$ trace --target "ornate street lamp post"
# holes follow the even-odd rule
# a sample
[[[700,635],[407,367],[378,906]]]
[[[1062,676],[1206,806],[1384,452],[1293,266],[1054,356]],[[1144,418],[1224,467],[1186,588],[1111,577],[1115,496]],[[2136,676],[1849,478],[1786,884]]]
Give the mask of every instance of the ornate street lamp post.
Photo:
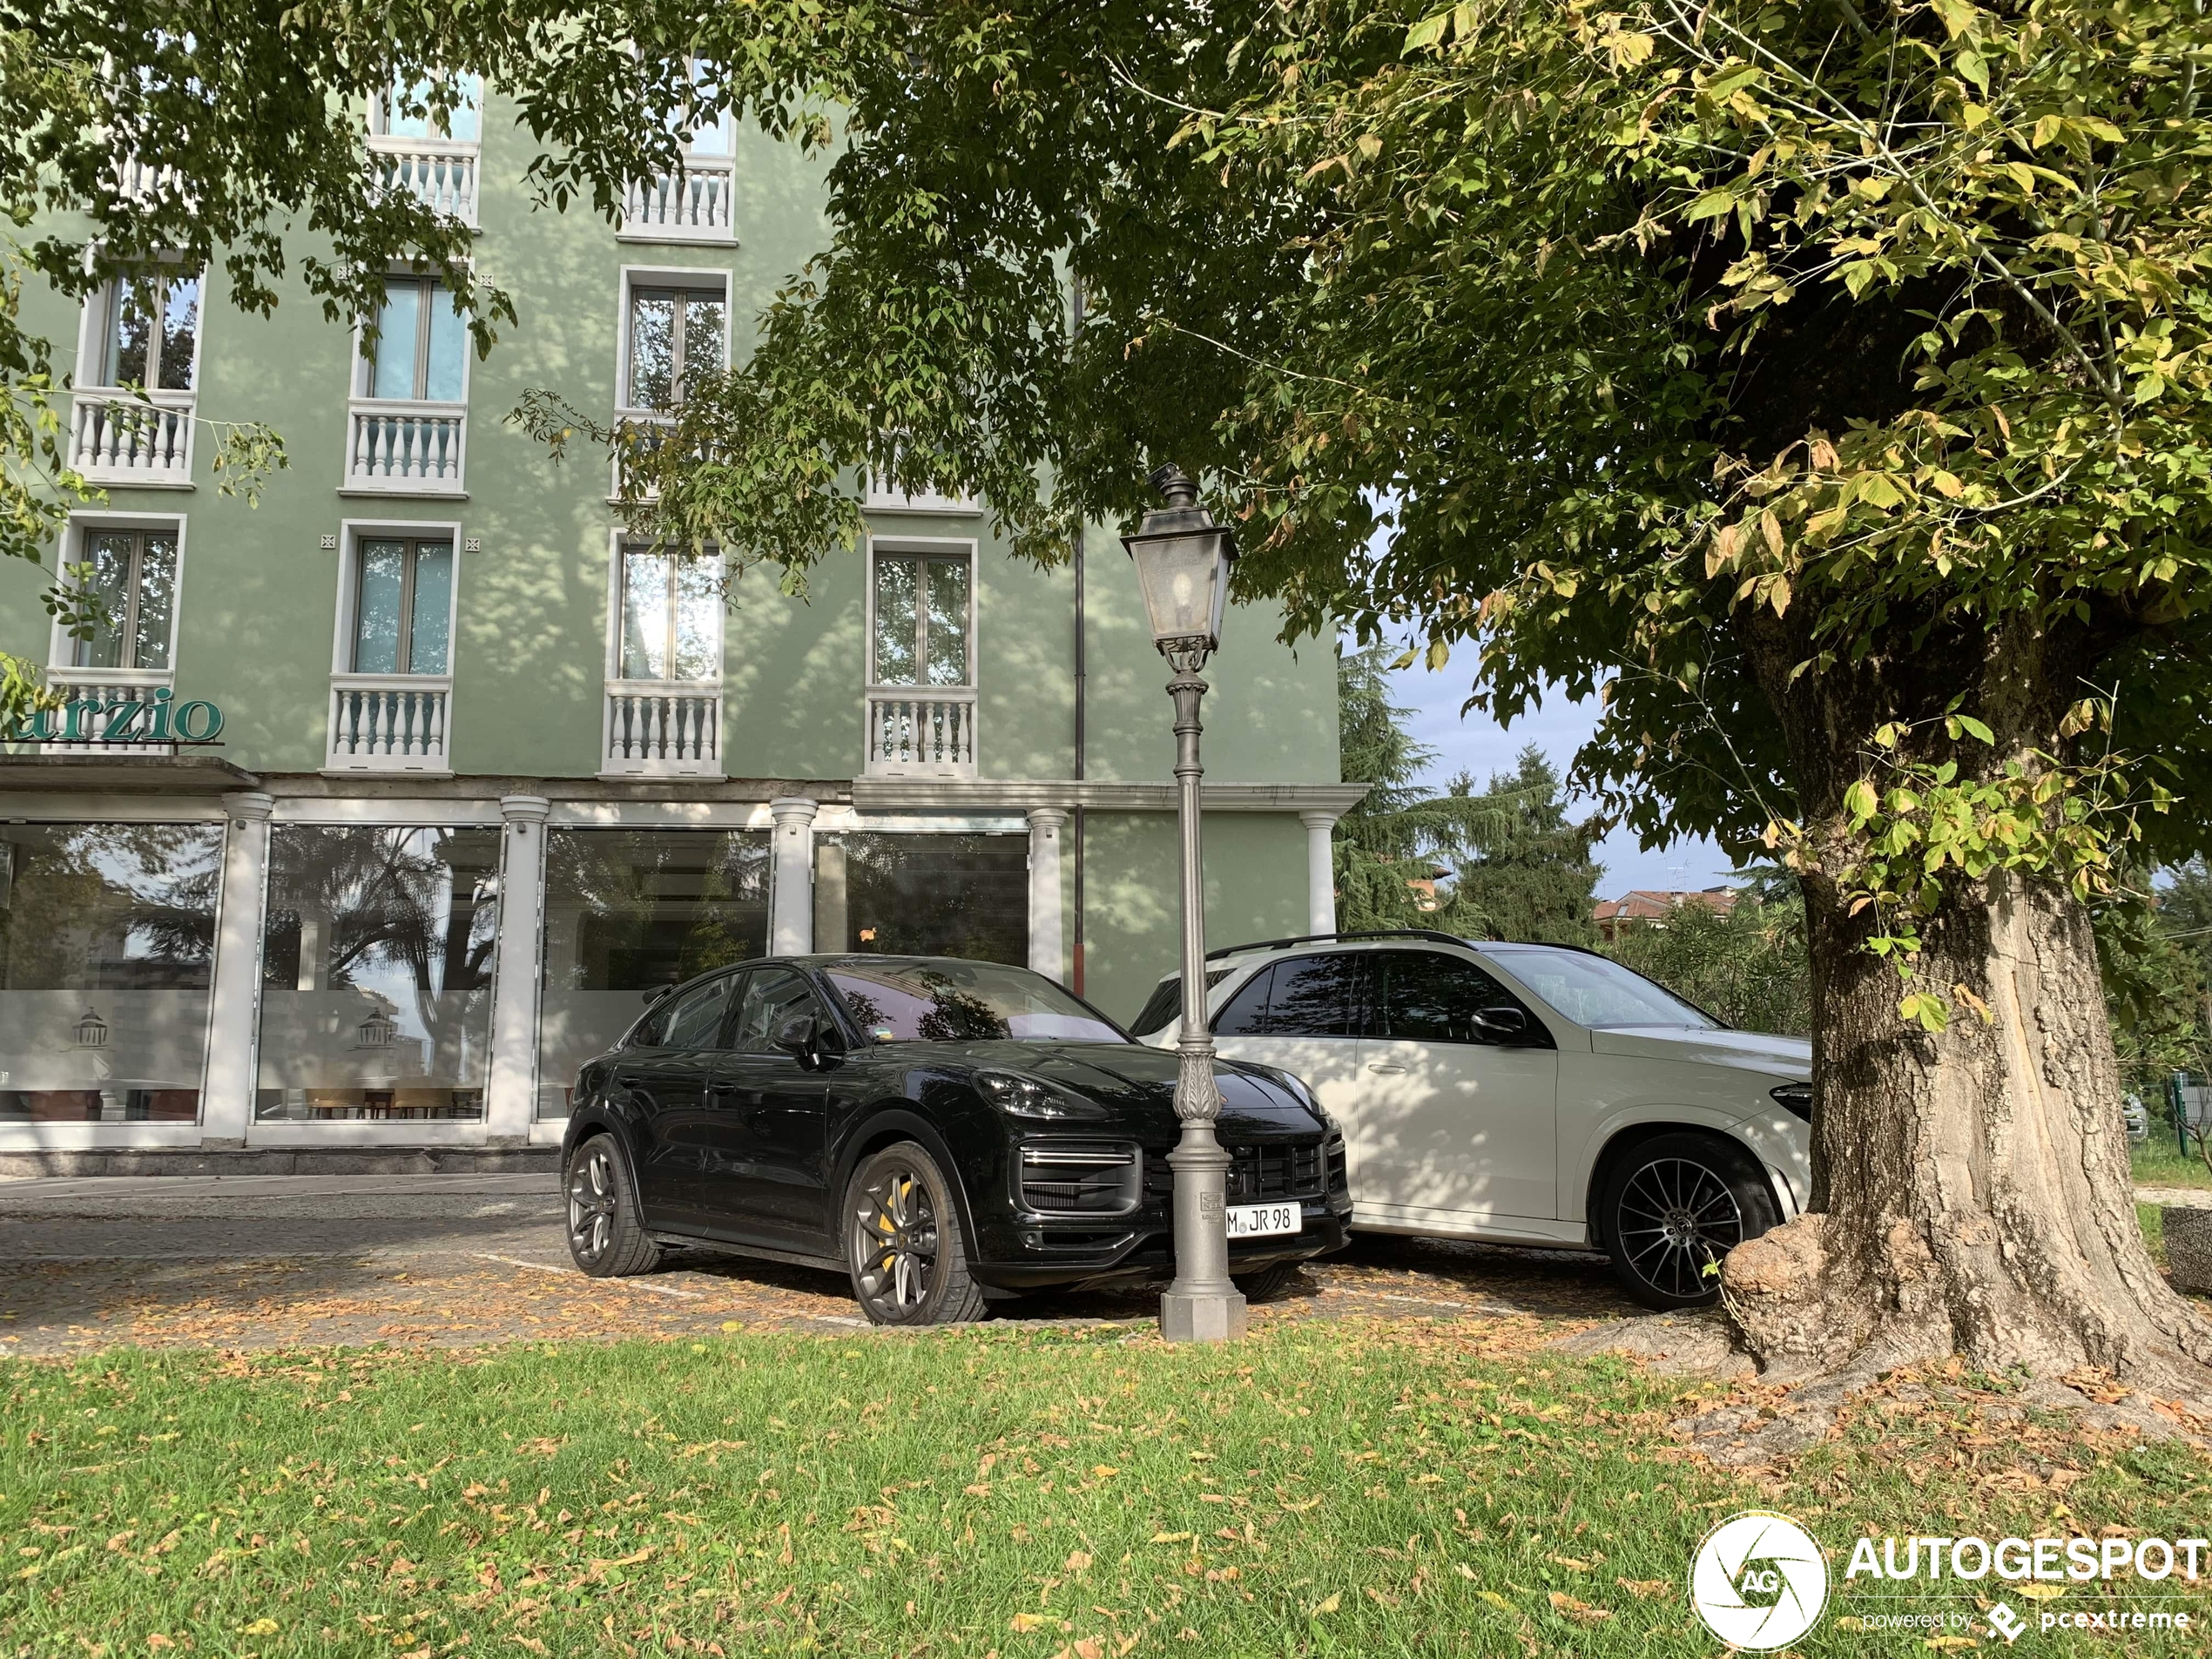
[[[1199,506],[1196,486],[1179,469],[1169,464],[1150,476],[1166,505],[1147,513],[1136,534],[1123,538],[1136,568],[1157,647],[1175,671],[1167,689],[1174,702],[1178,801],[1182,939],[1180,1060],[1174,1105],[1182,1126],[1179,1144],[1171,1154],[1176,1277],[1162,1298],[1161,1331],[1169,1341],[1220,1341],[1245,1334],[1246,1300],[1229,1278],[1225,1214],[1226,1177],[1231,1161],[1213,1134],[1221,1101],[1213,1075],[1214,1047],[1206,1017],[1200,804],[1200,702],[1208,687],[1198,671],[1217,643],[1235,537]]]

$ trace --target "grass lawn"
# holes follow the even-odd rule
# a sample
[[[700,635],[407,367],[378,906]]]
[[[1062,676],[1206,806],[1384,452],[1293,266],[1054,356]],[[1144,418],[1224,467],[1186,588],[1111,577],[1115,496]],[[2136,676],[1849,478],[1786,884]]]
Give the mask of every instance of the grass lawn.
[[[1682,1454],[1665,1425],[1722,1392],[1530,1347],[1537,1326],[1501,1323],[1281,1324],[1231,1349],[1170,1349],[1130,1332],[974,1330],[909,1337],[755,1337],[448,1353],[344,1351],[246,1359],[114,1352],[74,1362],[0,1364],[0,1653],[14,1656],[241,1655],[922,1654],[1116,1659],[1124,1655],[1709,1655],[1719,1651],[1685,1605],[1688,1555],[1714,1521],[1747,1505],[1782,1507],[1836,1551],[1837,1599],[1802,1652],[1920,1649],[1920,1640],[1857,1631],[1841,1566],[1856,1533],[2203,1532],[2212,1465],[2195,1453],[2051,1424],[1981,1421],[1995,1394],[1945,1384],[1874,1399],[1782,1484],[1719,1473]],[[2049,1633],[2039,1652],[2131,1652],[2134,1638]],[[1948,1582],[1937,1605],[1975,1610]]]
[[[2155,1128],[2151,1140],[2130,1149],[2134,1179],[2138,1184],[2169,1187],[2212,1188],[2212,1172],[2200,1157],[2182,1155],[2169,1135],[2161,1136]]]

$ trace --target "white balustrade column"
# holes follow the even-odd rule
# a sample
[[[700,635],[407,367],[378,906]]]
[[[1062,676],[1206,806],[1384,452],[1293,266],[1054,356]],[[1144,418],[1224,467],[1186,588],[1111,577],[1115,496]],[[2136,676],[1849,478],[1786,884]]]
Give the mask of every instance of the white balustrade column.
[[[1318,935],[1337,931],[1332,834],[1338,815],[1325,811],[1310,810],[1299,813],[1300,822],[1307,830],[1309,932]]]
[[[207,1056],[201,1111],[202,1146],[212,1150],[243,1147],[252,1119],[256,1088],[256,1039],[260,986],[264,893],[268,858],[272,797],[261,792],[239,792],[222,797],[228,819],[212,969]]]
[[[799,954],[813,950],[813,907],[812,889],[813,825],[819,811],[818,802],[806,798],[779,798],[769,804],[773,824],[773,879],[769,948],[771,954]]]
[[[550,803],[544,797],[518,793],[500,798],[505,846],[499,894],[491,1049],[486,1094],[485,1133],[489,1146],[527,1144],[536,1103],[537,1022],[542,985],[545,868],[544,840]]]
[[[1069,817],[1066,811],[1042,807],[1027,813],[1029,833],[1028,867],[1028,967],[1058,982],[1065,982],[1068,970],[1065,963],[1061,868],[1061,833]]]

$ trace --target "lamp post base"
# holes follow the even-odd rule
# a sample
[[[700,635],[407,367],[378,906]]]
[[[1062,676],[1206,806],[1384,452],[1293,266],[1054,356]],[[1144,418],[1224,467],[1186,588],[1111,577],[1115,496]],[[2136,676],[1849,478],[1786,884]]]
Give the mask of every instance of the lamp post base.
[[[1232,1288],[1226,1292],[1183,1291],[1170,1288],[1161,1296],[1160,1329],[1163,1339],[1171,1342],[1217,1342],[1240,1339],[1247,1334],[1247,1303],[1244,1296]]]

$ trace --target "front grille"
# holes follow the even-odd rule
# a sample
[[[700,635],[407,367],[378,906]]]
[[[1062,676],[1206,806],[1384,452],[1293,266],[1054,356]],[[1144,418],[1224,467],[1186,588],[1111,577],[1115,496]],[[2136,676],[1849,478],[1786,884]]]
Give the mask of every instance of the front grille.
[[[1136,1148],[1124,1144],[1044,1142],[1026,1143],[1020,1151],[1019,1176],[1021,1204],[1032,1211],[1062,1214],[1119,1214],[1136,1207],[1142,1170]]]
[[[1323,1189],[1323,1152],[1318,1143],[1248,1146],[1231,1149],[1232,1164],[1228,1175],[1228,1198],[1231,1203],[1321,1195]]]
[[[1326,1175],[1328,1190],[1332,1192],[1348,1190],[1348,1170],[1346,1145],[1342,1136],[1332,1136],[1325,1148]]]
[[[1252,1144],[1229,1147],[1232,1163],[1226,1178],[1226,1201],[1234,1204],[1291,1197],[1318,1197],[1324,1194],[1325,1168],[1332,1184],[1344,1184],[1342,1142],[1337,1141],[1326,1155],[1319,1142]],[[1145,1184],[1148,1196],[1163,1198],[1172,1194],[1172,1170],[1163,1153],[1146,1156]]]

